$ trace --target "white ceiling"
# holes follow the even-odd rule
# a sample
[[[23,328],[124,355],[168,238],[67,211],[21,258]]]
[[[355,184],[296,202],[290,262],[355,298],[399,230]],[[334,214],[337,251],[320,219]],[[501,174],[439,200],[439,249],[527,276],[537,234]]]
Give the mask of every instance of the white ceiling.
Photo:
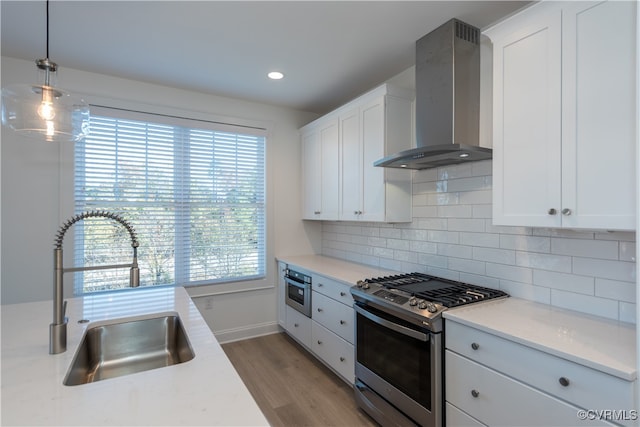
[[[323,114],[414,65],[415,41],[454,16],[481,29],[528,3],[519,1],[281,1],[55,1],[50,3],[50,59],[59,64],[61,74],[66,67],[191,90],[271,104]],[[46,57],[46,7],[44,1],[13,1],[1,0],[1,55],[30,60]],[[285,72],[285,79],[271,82],[265,75],[273,69]]]

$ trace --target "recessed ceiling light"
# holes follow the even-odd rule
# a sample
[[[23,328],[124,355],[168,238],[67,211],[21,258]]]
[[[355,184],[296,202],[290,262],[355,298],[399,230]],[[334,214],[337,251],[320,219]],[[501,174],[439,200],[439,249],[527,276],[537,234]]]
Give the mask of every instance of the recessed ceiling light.
[[[280,72],[276,71],[273,71],[268,73],[268,77],[271,79],[276,80],[282,79],[284,76],[284,74]]]

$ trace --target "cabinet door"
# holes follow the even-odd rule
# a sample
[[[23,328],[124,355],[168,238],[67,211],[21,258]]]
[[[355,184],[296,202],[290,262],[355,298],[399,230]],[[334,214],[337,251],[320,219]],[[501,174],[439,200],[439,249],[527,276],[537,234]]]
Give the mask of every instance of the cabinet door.
[[[385,97],[379,97],[361,108],[361,130],[362,184],[362,212],[361,219],[365,221],[385,221],[386,195],[385,168],[373,167],[374,162],[385,156],[386,129],[385,124]]]
[[[618,229],[634,229],[636,190],[635,167],[636,103],[636,2],[611,1],[607,2],[567,2],[563,7],[562,64],[563,72],[562,89],[563,103],[562,120],[563,124],[562,149],[562,219],[564,227]]]
[[[287,267],[287,264],[283,262],[278,262],[277,265],[278,289],[277,296],[278,322],[281,327],[286,328],[286,305],[285,301],[287,289],[286,288],[286,284],[284,278],[285,271]]]
[[[340,116],[340,130],[342,159],[341,163],[342,203],[340,218],[343,220],[357,220],[359,215],[362,210],[362,199],[361,195],[362,181],[362,163],[359,109],[356,108]]]
[[[333,119],[319,129],[319,141],[321,153],[320,157],[321,181],[321,212],[318,219],[331,220],[335,220],[339,219],[339,144],[338,119]]]
[[[319,140],[319,133],[315,130],[302,135],[302,149],[303,153],[302,160],[303,196],[303,219],[319,219],[321,212],[321,175],[320,160],[321,154]]]
[[[493,208],[494,224],[554,227],[560,226],[561,195],[560,191],[561,163],[561,13],[559,9],[538,8],[530,13],[515,16],[501,25],[494,33],[488,33],[493,42],[494,66],[494,111]]]
[[[311,348],[311,318],[307,317],[289,306],[285,307],[286,313],[286,329],[287,333],[307,348]]]

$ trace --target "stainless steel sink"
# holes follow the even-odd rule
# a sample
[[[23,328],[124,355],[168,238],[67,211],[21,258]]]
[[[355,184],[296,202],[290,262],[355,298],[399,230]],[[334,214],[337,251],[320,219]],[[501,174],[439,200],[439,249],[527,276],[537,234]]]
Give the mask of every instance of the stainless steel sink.
[[[181,321],[177,313],[169,314],[164,313],[155,317],[119,319],[112,322],[96,324],[87,329],[77,350],[63,383],[68,386],[77,385],[113,378],[143,371],[165,367],[186,362],[193,359],[195,355]]]

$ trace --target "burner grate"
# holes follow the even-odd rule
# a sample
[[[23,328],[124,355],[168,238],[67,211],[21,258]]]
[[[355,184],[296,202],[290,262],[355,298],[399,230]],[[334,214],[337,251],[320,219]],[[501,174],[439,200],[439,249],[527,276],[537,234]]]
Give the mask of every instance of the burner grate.
[[[402,290],[427,301],[437,303],[449,308],[486,300],[504,297],[508,297],[508,294],[500,290],[439,278],[420,273],[406,274],[367,279],[367,282],[380,284],[388,288]]]

